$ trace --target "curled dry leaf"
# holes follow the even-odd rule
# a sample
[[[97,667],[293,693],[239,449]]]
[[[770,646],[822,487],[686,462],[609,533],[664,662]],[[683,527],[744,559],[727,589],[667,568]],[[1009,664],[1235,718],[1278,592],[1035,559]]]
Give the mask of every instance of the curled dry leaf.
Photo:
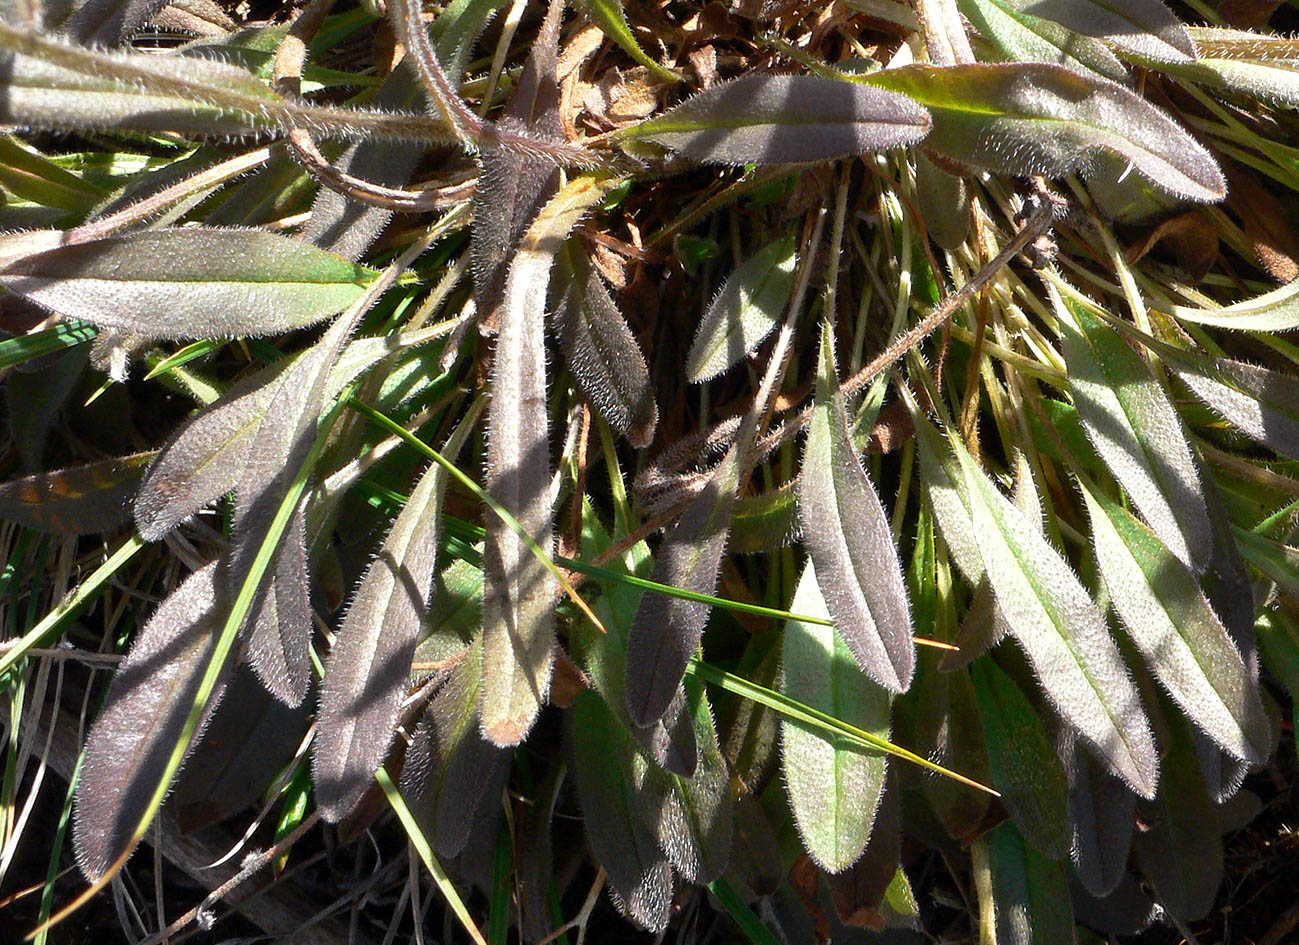
[[[73,847],[80,870],[92,881],[103,875],[118,858],[129,852],[131,840],[152,814],[150,802],[179,740],[217,643],[221,611],[216,588],[217,561],[193,573],[166,598],[140,632],[115,675],[105,705],[88,735],[74,812]],[[208,704],[195,738],[222,697],[224,686],[218,686]]]
[[[886,756],[860,749],[796,721],[781,718],[782,769],[792,812],[805,848],[819,866],[831,873],[842,872],[858,860],[870,839],[886,775]],[[785,626],[782,645],[781,690],[811,707],[860,729],[888,739],[890,731],[890,695],[862,672],[842,635],[833,627],[790,621]],[[814,562],[807,564],[789,607],[794,613],[828,618],[830,614],[818,583]]]
[[[925,109],[906,97],[818,76],[752,75],[707,89],[658,117],[627,130],[620,138],[621,142],[652,141],[701,163],[732,164],[775,164],[823,161],[915,143],[925,137],[931,123]]]
[[[373,271],[308,244],[266,231],[188,227],[139,232],[68,245],[18,259],[0,267],[0,285],[61,315],[153,339],[225,338],[281,333],[311,325],[346,309],[362,295]]]
[[[803,537],[815,568],[817,580],[839,632],[864,671],[879,684],[892,692],[904,692],[911,682],[915,661],[909,603],[889,520],[851,442],[843,398],[839,390],[830,322],[823,325],[816,394],[799,481],[798,505]]]
[[[1142,174],[1167,191],[1189,199],[1215,202],[1227,193],[1224,177],[1210,153],[1168,116],[1135,93],[1115,83],[1077,73],[1061,66],[1039,63],[961,64],[943,68],[919,64],[880,71],[856,80],[905,95],[922,104],[932,114],[933,126],[924,146],[951,160],[1004,174],[1061,176],[1080,168],[1096,151],[1113,151],[1127,159]]]
[[[709,306],[697,329],[686,358],[686,376],[693,384],[707,381],[723,373],[756,348],[775,326],[789,301],[797,262],[795,241],[792,235],[766,245],[737,267]]]

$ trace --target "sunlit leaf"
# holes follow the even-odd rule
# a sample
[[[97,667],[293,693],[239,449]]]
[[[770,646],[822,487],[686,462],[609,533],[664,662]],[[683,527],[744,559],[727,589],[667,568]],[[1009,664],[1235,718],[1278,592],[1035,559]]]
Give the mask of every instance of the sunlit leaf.
[[[961,11],[980,32],[1009,60],[1053,63],[1080,72],[1091,72],[1112,81],[1125,82],[1128,76],[1126,67],[1102,42],[1081,35],[1052,20],[1026,12],[1023,4],[1004,0],[958,0]]]
[[[1218,308],[1175,305],[1169,307],[1170,313],[1181,320],[1223,328],[1247,331],[1282,332],[1299,328],[1299,280],[1255,297]]]
[[[603,281],[575,241],[569,240],[560,254],[557,275],[561,297],[551,316],[551,324],[569,365],[586,395],[613,429],[623,434],[634,447],[642,448],[652,443],[658,420],[658,410],[648,368],[640,347]]]
[[[551,267],[562,243],[579,218],[604,195],[605,185],[586,177],[576,179],[554,197],[525,234],[511,264],[502,305],[501,327],[496,346],[488,424],[488,492],[520,522],[537,546],[550,553],[552,525],[544,331],[544,306]],[[492,741],[503,746],[517,744],[527,735],[548,692],[554,651],[553,615],[557,588],[553,575],[516,533],[497,516],[488,517],[484,564],[488,587],[484,602],[484,676],[482,700],[482,731]]]
[[[796,261],[795,242],[791,235],[765,246],[737,267],[709,306],[697,329],[686,358],[686,378],[695,383],[706,381],[724,372],[757,347],[776,325],[788,303],[793,286]]]
[[[1171,193],[1195,200],[1216,201],[1226,195],[1226,183],[1212,155],[1173,120],[1133,92],[1112,82],[1079,74],[1061,66],[1038,63],[968,64],[940,68],[920,64],[879,71],[856,80],[911,97],[931,112],[934,126],[924,146],[954,161],[1003,174],[1061,176],[1085,166],[1090,157],[1100,151],[1117,152],[1149,179]]]
[[[1112,329],[1080,305],[1057,304],[1071,391],[1081,420],[1092,444],[1148,523],[1181,562],[1199,572],[1204,570],[1212,553],[1213,537],[1197,471],[1177,409],[1141,357]]]
[[[1238,650],[1201,591],[1197,579],[1182,565],[1149,529],[1109,497],[1082,482],[1082,490],[1090,515],[1096,556],[1112,602],[1152,672],[1191,721],[1203,729],[1215,742],[1241,760],[1259,762],[1270,753],[1270,725],[1256,685]]]
[[[704,90],[664,114],[626,130],[623,142],[649,140],[702,163],[729,164],[773,164],[823,161],[914,143],[925,136],[931,124],[924,108],[904,97],[817,76],[751,75]]]
[[[908,598],[887,515],[851,443],[834,357],[832,327],[828,321],[823,327],[815,403],[800,475],[799,510],[803,533],[821,590],[840,634],[864,671],[884,688],[901,693],[909,686],[914,669],[915,655]]]
[[[1291,37],[1280,35],[1205,27],[1189,27],[1189,32],[1201,56],[1195,61],[1155,65],[1173,75],[1232,93],[1240,93],[1267,102],[1288,105],[1299,103],[1299,49]]]
[[[155,790],[183,730],[201,680],[214,653],[222,614],[215,583],[218,564],[214,562],[195,572],[164,600],[138,635],[128,655],[115,674],[106,703],[88,736],[76,803],[73,839],[77,862],[88,879],[97,879],[127,850],[139,823],[145,819]],[[223,687],[219,687],[208,704],[208,715],[219,700]]]
[[[1158,61],[1179,62],[1194,60],[1198,53],[1186,27],[1161,0],[1029,0],[1020,6],[1023,11],[1032,15],[1052,19],[1079,33],[1108,40],[1121,48]]]
[[[806,850],[821,867],[834,874],[850,867],[861,855],[870,838],[885,780],[887,758],[787,718],[781,720],[782,770],[791,809]],[[864,674],[840,633],[833,627],[790,621],[784,628],[781,690],[817,709],[886,739],[889,735],[889,694]],[[801,613],[820,616],[829,614],[811,562],[800,579],[791,606]]]
[[[336,255],[274,233],[256,230],[223,230],[189,227],[143,232],[72,244],[12,261],[0,269],[0,286],[67,317],[156,339],[220,338],[281,333],[309,325],[342,311],[359,298],[373,273]]]

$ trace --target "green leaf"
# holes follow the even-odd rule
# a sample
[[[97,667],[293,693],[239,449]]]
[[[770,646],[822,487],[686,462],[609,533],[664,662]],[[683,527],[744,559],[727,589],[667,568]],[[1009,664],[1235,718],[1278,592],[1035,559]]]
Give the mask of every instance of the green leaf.
[[[753,162],[760,165],[825,161],[914,143],[925,137],[931,123],[925,109],[903,96],[865,88],[843,81],[815,76],[775,75],[751,75],[704,90],[666,113],[623,131],[620,142],[652,141],[701,163],[741,165]]]
[[[816,394],[800,476],[799,509],[802,530],[822,593],[839,632],[865,673],[888,690],[902,693],[909,686],[916,662],[909,603],[889,520],[851,442],[843,398],[839,391],[831,323],[826,321],[823,326]]]
[[[1019,7],[1026,13],[1055,20],[1079,33],[1104,39],[1123,49],[1160,62],[1184,62],[1196,59],[1196,48],[1184,23],[1160,0],[1030,0]]]
[[[1001,792],[1003,802],[1026,841],[1043,854],[1053,859],[1063,859],[1070,849],[1070,822],[1065,772],[1037,711],[1013,680],[990,659],[978,659],[971,665],[970,672],[983,724],[989,759],[991,783]]]
[[[775,326],[789,301],[793,287],[796,262],[796,245],[792,235],[768,244],[738,266],[712,301],[700,322],[686,358],[686,377],[693,383],[700,383],[714,378],[727,370],[756,348]]]
[[[228,230],[188,227],[138,232],[59,247],[8,262],[0,271],[0,286],[61,315],[153,339],[223,338],[283,333],[318,322],[347,308],[362,295],[374,272],[333,254],[281,235],[259,230]]]
[[[1114,83],[1076,73],[1061,66],[1040,63],[966,64],[940,68],[920,64],[879,71],[855,80],[911,97],[931,112],[934,126],[924,146],[956,162],[1004,174],[1062,176],[1085,166],[1090,157],[1100,151],[1117,152],[1159,187],[1189,199],[1215,202],[1226,194],[1226,183],[1212,155],[1169,117],[1136,94]]]
[[[781,718],[782,766],[791,809],[807,852],[823,869],[835,874],[848,868],[860,857],[869,839],[886,776],[886,757],[796,720]],[[791,621],[784,628],[781,691],[818,710],[884,739],[889,736],[889,694],[863,673],[841,635],[834,628]],[[801,577],[791,605],[806,613],[829,614],[811,562]]]
[[[1299,279],[1266,293],[1240,302],[1216,308],[1175,305],[1169,306],[1168,312],[1180,320],[1217,327],[1245,331],[1282,332],[1299,328]]]
[[[222,609],[215,584],[217,561],[197,570],[168,596],[145,625],[114,676],[105,705],[87,737],[85,759],[77,793],[73,838],[77,861],[84,874],[93,881],[104,875],[136,842],[137,825],[151,815],[152,798],[178,742],[185,738],[185,725],[201,681],[215,652]],[[218,684],[194,733],[200,733],[225,688]]]
[[[994,941],[999,945],[1053,945],[1077,941],[1066,872],[1059,862],[1044,857],[1029,845],[1013,824],[1004,824],[977,840],[972,850],[981,911],[984,920],[983,941]]]
[[[12,136],[0,136],[0,183],[8,193],[44,206],[56,208],[78,214],[86,213],[105,196],[100,189],[76,174],[72,173]]]
[[[667,68],[647,54],[640,46],[630,28],[621,0],[578,0],[578,5],[589,18],[598,25],[605,34],[612,39],[638,64],[644,66],[664,81],[674,84],[686,80],[681,74]]]
[[[1215,742],[1238,759],[1260,763],[1270,754],[1271,726],[1260,699],[1258,687],[1240,653],[1200,589],[1198,581],[1161,542],[1156,534],[1112,499],[1079,480],[1090,517],[1097,560],[1113,604],[1150,669],[1185,714]]]
[[[1188,27],[1200,55],[1194,62],[1158,64],[1158,68],[1174,76],[1233,93],[1239,93],[1265,102],[1292,106],[1299,102],[1299,60],[1293,40],[1287,36],[1207,27]]]
[[[1128,79],[1127,70],[1121,61],[1100,41],[1080,35],[1054,21],[1026,13],[1022,4],[1006,0],[958,0],[959,9],[970,21],[1007,59],[1051,63],[1084,73],[1090,72],[1109,80],[1122,83]]]
[[[1178,412],[1147,364],[1116,332],[1082,306],[1058,300],[1056,310],[1059,315],[1070,388],[1080,418],[1092,445],[1158,536],[1182,563],[1199,573],[1204,571],[1212,554],[1213,536],[1197,470]]]

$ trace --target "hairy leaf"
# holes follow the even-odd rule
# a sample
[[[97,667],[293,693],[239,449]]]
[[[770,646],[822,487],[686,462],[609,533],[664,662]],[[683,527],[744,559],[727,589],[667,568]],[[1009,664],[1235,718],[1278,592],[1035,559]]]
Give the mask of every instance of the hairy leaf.
[[[109,46],[118,44],[131,32],[155,16],[167,5],[166,0],[84,0],[62,24],[62,31],[77,42],[90,46]]]
[[[1108,40],[1120,48],[1154,60],[1166,62],[1183,62],[1196,59],[1197,54],[1186,25],[1160,0],[1029,0],[1021,8],[1025,13],[1054,20],[1079,33]]]
[[[972,851],[981,907],[995,924],[995,931],[987,930],[999,945],[1039,945],[1075,942],[1076,936],[1065,871],[1060,862],[1046,858],[1027,843],[1014,824],[1007,823],[1000,826],[977,841]],[[984,906],[985,891],[992,899]]]
[[[402,794],[436,853],[446,856],[457,856],[467,844],[476,815],[481,806],[497,803],[508,772],[508,754],[486,740],[480,732],[478,707],[482,677],[482,646],[477,642],[451,672],[450,678],[427,704],[411,737],[401,778]],[[389,731],[397,719],[394,711]]]
[[[1049,858],[1062,859],[1070,848],[1070,823],[1065,772],[1035,708],[1013,680],[990,659],[979,659],[971,665],[970,672],[984,728],[989,758],[991,784],[1001,792],[1003,802],[1028,843]]]
[[[1151,527],[1182,563],[1200,573],[1204,570],[1212,553],[1213,536],[1197,470],[1177,410],[1142,358],[1112,329],[1080,305],[1057,304],[1070,385],[1077,411],[1090,441]]]
[[[769,164],[817,162],[914,143],[924,137],[931,126],[926,110],[907,98],[823,77],[784,75],[751,75],[704,90],[664,114],[624,131],[622,141],[649,140],[702,163],[729,164]]]
[[[1299,59],[1293,39],[1285,36],[1216,28],[1190,27],[1189,31],[1200,55],[1196,61],[1157,65],[1170,74],[1229,92],[1241,93],[1266,102],[1287,105],[1299,104]]]
[[[195,572],[168,596],[141,630],[111,684],[106,704],[87,737],[83,767],[77,790],[73,838],[77,862],[88,879],[97,879],[122,855],[148,810],[153,793],[182,733],[200,682],[215,651],[221,611],[215,580],[218,564],[214,562]],[[220,685],[207,705],[205,722],[219,701],[224,688]]]
[[[799,500],[800,521],[817,580],[840,634],[864,671],[879,684],[894,692],[906,691],[914,671],[915,655],[908,598],[888,518],[851,442],[843,398],[839,391],[831,325],[827,321],[823,326],[815,403],[800,475]]]
[[[1175,558],[1154,533],[1113,500],[1083,482],[1082,489],[1091,520],[1095,552],[1113,604],[1151,670],[1186,716],[1233,756],[1246,761],[1260,762],[1270,753],[1271,725],[1262,705],[1257,686],[1240,653],[1203,594],[1195,577]]]
[[[576,242],[569,239],[559,255],[557,280],[562,295],[553,312],[551,324],[569,365],[586,395],[613,429],[624,435],[633,446],[643,449],[653,441],[658,419],[658,410],[648,368],[640,347],[604,283]]]
[[[709,380],[727,370],[756,348],[775,326],[788,303],[793,286],[796,262],[796,245],[791,235],[765,246],[737,267],[709,306],[699,324],[686,358],[686,376],[693,384]]]
[[[885,781],[886,757],[846,743],[787,718],[780,719],[783,774],[791,809],[807,852],[823,869],[835,874],[848,868],[860,857],[869,840]],[[784,628],[781,690],[809,705],[847,723],[885,738],[889,737],[889,694],[863,673],[842,635],[833,627],[789,621]],[[795,613],[826,617],[830,614],[818,582],[814,564],[807,564],[790,606]]]
[[[579,6],[600,28],[605,34],[616,42],[634,61],[648,69],[661,79],[671,83],[683,82],[683,76],[665,67],[646,53],[637,42],[628,22],[621,0],[577,0]]]
[[[1022,4],[1006,0],[958,0],[960,10],[981,33],[992,42],[1005,57],[1012,60],[1053,63],[1083,73],[1091,72],[1103,78],[1122,83],[1128,79],[1127,70],[1121,61],[1100,41],[1081,35],[1052,20],[1026,13]]]
[[[307,326],[343,310],[359,298],[374,273],[343,258],[281,235],[259,230],[229,230],[189,227],[140,232],[68,245],[15,260],[0,268],[0,285],[59,314],[154,339],[223,338],[281,333]]]
[[[156,454],[145,452],[32,475],[0,484],[0,517],[34,530],[64,534],[87,534],[110,531],[129,517],[129,501],[136,489],[146,466]]]
[[[298,508],[293,514],[282,537],[270,570],[252,601],[245,625],[246,645],[245,656],[269,692],[291,707],[299,706],[305,698],[312,679],[310,652],[312,621],[309,597],[310,580],[308,572],[305,512]],[[263,530],[255,528],[240,529],[225,578],[231,591],[236,591],[242,574],[238,556],[241,546],[261,545]],[[236,529],[241,518],[236,510]]]
[[[1088,892],[1097,897],[1107,896],[1117,888],[1124,877],[1135,827],[1136,797],[1121,780],[1100,769],[1078,745],[1071,733],[1066,728],[1062,733],[1060,752],[1068,782],[1069,798],[1070,856],[1078,877]]]
[[[649,592],[643,596],[633,622],[628,643],[626,685],[628,709],[632,723],[646,728],[665,715],[677,696],[686,667],[698,647],[711,607],[705,603]],[[735,446],[725,456],[699,495],[694,498],[665,538],[657,553],[651,580],[702,594],[712,594],[716,587],[721,560],[726,546],[730,519],[741,474],[741,456]]]
[[[1138,95],[1117,84],[1045,63],[1009,63],[1005,64],[969,64],[938,68],[922,64],[882,70],[856,80],[911,97],[930,111],[934,126],[924,146],[953,161],[1006,174],[1062,176],[1084,166],[1097,151],[1115,152],[1130,161],[1137,170],[1164,189],[1188,199],[1216,202],[1226,194],[1226,183],[1212,155],[1174,121]]]
[[[606,869],[611,885],[630,917],[646,928],[657,931],[667,926],[672,888],[672,871],[653,831],[654,812],[664,801],[663,795],[647,796],[645,775],[650,766],[637,754],[636,747],[598,695],[588,690],[579,696],[572,708],[573,769],[590,844],[598,862]]]
[[[544,307],[551,266],[568,233],[586,211],[602,197],[608,185],[585,177],[574,180],[551,200],[526,233],[511,265],[502,306],[502,321],[495,354],[488,425],[488,490],[517,520],[535,544],[548,553],[553,542],[544,339]],[[525,739],[548,692],[554,651],[553,615],[556,591],[555,578],[518,535],[495,515],[488,518],[484,563],[488,589],[484,601],[484,677],[482,703],[482,730],[490,740],[504,747]]]
[[[376,560],[367,569],[336,637],[323,680],[313,756],[313,776],[319,807],[326,820],[336,821],[351,811],[371,784],[373,773],[386,758],[407,688],[419,630],[429,610],[441,524],[441,505],[447,474],[441,465],[432,464],[424,473],[387,536]],[[470,429],[464,424],[454,434],[447,450],[454,456]]]

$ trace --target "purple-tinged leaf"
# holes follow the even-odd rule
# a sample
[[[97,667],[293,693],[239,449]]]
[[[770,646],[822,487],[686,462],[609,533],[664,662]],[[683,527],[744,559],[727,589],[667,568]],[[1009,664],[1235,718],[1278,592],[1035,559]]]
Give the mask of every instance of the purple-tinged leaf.
[[[187,227],[133,233],[59,247],[8,262],[0,270],[0,286],[58,314],[153,339],[216,339],[281,333],[311,325],[344,310],[361,296],[374,273],[345,259],[282,235],[260,230],[233,230]]]
[[[739,265],[710,304],[698,326],[686,358],[686,377],[693,383],[701,383],[724,373],[757,347],[776,325],[790,300],[797,261],[795,241],[791,235],[765,246]]]
[[[1178,560],[1198,573],[1204,570],[1212,553],[1214,539],[1198,473],[1181,420],[1171,400],[1144,360],[1112,329],[1082,306],[1059,301],[1056,306],[1073,400],[1089,440],[1147,522]]]
[[[859,859],[871,836],[885,782],[886,756],[865,751],[802,723],[781,718],[782,768],[790,806],[805,848],[819,866],[832,874],[842,872]],[[886,739],[890,732],[890,694],[862,672],[851,649],[836,628],[790,620],[784,627],[781,690],[816,710]],[[807,564],[790,605],[792,612],[819,617],[830,617],[812,562]]]
[[[1195,45],[1185,24],[1160,0],[1030,0],[1019,7],[1023,13],[1053,20],[1081,34],[1107,40],[1120,48],[1146,58],[1166,62],[1188,62],[1198,58]]]
[[[1262,762],[1271,752],[1271,724],[1263,707],[1257,682],[1201,590],[1197,578],[1180,563],[1152,531],[1111,498],[1081,482],[1090,517],[1096,558],[1114,605],[1151,671],[1185,715],[1215,742],[1238,759],[1253,763]]]
[[[595,692],[587,691],[580,694],[572,708],[573,770],[587,833],[595,858],[606,869],[612,889],[629,916],[639,925],[659,932],[667,926],[672,894],[672,872],[653,828],[664,800],[662,783],[645,779],[650,768],[604,702]]]
[[[1012,0],[957,0],[961,10],[979,31],[1008,59],[1018,61],[1034,61],[1051,63],[1085,73],[1090,72],[1112,81],[1123,83],[1129,78],[1126,67],[1100,40],[1080,35],[1055,21],[1030,14],[1024,10],[1023,3]]]
[[[648,592],[642,598],[631,628],[628,646],[626,685],[628,710],[633,724],[648,727],[663,716],[677,695],[686,667],[697,649],[710,612],[709,604]],[[656,554],[651,580],[702,594],[712,594],[716,588],[721,561],[726,545],[731,514],[741,476],[740,450],[733,446],[713,473],[702,492],[694,498],[665,537]]]
[[[0,484],[0,517],[38,531],[65,534],[87,534],[110,531],[129,518],[130,498],[135,492],[145,468],[156,454],[146,452],[28,476]]]
[[[1135,827],[1136,797],[1121,780],[1100,769],[1078,745],[1069,729],[1062,729],[1059,749],[1068,783],[1069,795],[1070,857],[1078,877],[1091,895],[1101,898],[1109,895],[1118,887],[1124,876]]]
[[[911,144],[923,139],[931,126],[925,109],[906,97],[824,77],[785,75],[751,75],[704,90],[666,113],[626,130],[620,140],[627,144],[649,140],[704,164],[776,164],[826,161]]]
[[[293,513],[268,574],[251,603],[245,625],[246,658],[269,692],[291,708],[303,703],[312,679],[310,648],[312,629],[304,511],[299,509]]]
[[[904,692],[911,682],[915,661],[909,602],[887,515],[851,443],[843,398],[839,390],[830,322],[823,326],[816,394],[801,471],[798,501],[803,536],[815,569],[816,578],[839,633],[864,671],[881,686],[894,692]]]
[[[553,534],[544,333],[544,307],[551,268],[565,238],[581,216],[605,194],[608,184],[585,177],[574,180],[550,201],[525,234],[514,257],[506,284],[492,376],[488,426],[488,492],[507,510],[541,551],[550,554]],[[553,574],[518,534],[495,514],[488,517],[484,561],[487,586],[484,601],[484,674],[482,704],[483,734],[502,747],[520,743],[527,735],[548,693],[554,654],[554,612],[557,588]]]
[[[509,754],[486,740],[480,732],[478,708],[482,676],[482,644],[477,642],[453,669],[448,680],[427,704],[411,737],[401,777],[402,794],[432,847],[441,856],[456,856],[463,850],[480,806],[497,803],[509,770]],[[390,730],[397,719],[394,711]]]
[[[323,680],[317,720],[318,731],[313,752],[313,776],[319,807],[326,820],[337,821],[350,812],[369,788],[375,772],[388,753],[408,685],[419,629],[428,611],[434,576],[446,472],[436,463],[425,472],[390,531],[375,561],[368,567],[335,640]]]
[[[218,564],[214,562],[193,573],[166,598],[140,632],[115,675],[104,708],[87,737],[83,767],[77,790],[73,835],[74,852],[82,872],[92,880],[99,878],[127,849],[141,821],[149,814],[150,801],[179,739],[216,646],[221,615],[215,581]],[[203,722],[210,716],[225,689],[220,684],[209,702]]]
[[[1062,176],[1084,167],[1097,152],[1117,152],[1142,174],[1167,191],[1192,200],[1217,201],[1226,194],[1226,182],[1212,155],[1167,115],[1130,90],[1106,80],[1089,77],[1060,66],[1041,63],[965,64],[941,68],[917,64],[875,72],[856,81],[905,95],[922,104],[932,115],[933,129],[925,141],[925,147],[953,161],[1003,174]]]
[[[634,447],[644,448],[652,442],[657,425],[658,411],[647,365],[640,347],[604,283],[575,241],[569,240],[560,254],[558,278],[561,299],[551,315],[551,327],[578,382],[601,416]]]

